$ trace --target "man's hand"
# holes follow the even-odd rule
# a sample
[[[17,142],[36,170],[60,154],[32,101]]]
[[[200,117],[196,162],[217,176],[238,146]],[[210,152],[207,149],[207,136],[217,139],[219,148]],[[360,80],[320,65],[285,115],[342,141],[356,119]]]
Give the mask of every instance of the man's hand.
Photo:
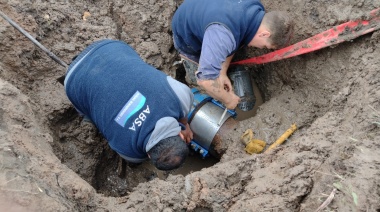
[[[237,96],[237,95],[233,93],[231,98],[229,99],[232,101],[226,102],[224,104],[227,109],[235,109],[239,103],[240,101],[240,97]]]
[[[204,80],[198,81],[198,83],[206,92],[208,94],[215,99],[221,102],[229,109],[235,109],[240,100],[240,98],[234,93],[233,88],[231,82],[227,76],[226,74],[221,73],[219,77],[217,79],[213,80]]]
[[[193,138],[193,133],[188,123],[187,117],[184,117],[179,120],[179,122],[180,122],[187,128],[184,130],[180,131],[179,136],[188,144],[190,143]]]
[[[190,143],[193,138],[193,133],[188,123],[186,123],[186,129],[181,131],[179,135],[180,135],[181,138],[188,144]]]
[[[229,78],[225,74],[221,74],[217,79],[223,87],[224,91],[227,93],[227,97],[220,100],[228,109],[235,109],[237,105],[240,101],[240,99],[234,92],[233,87]]]

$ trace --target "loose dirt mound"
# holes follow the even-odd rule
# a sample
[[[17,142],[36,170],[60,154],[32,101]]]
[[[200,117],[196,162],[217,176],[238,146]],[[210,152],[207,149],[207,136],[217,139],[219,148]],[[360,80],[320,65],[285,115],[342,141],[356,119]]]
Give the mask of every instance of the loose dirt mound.
[[[239,127],[228,135],[231,144],[219,162],[210,167],[184,175],[172,173],[158,173],[146,166],[134,167],[127,164],[114,153],[92,125],[83,121],[77,114],[66,97],[62,86],[55,80],[66,72],[4,20],[0,20],[0,194],[0,210],[9,211],[233,211],[315,211],[331,193],[335,195],[325,211],[380,211],[380,84],[380,31],[375,32],[345,43],[302,56],[250,68],[265,100],[254,117],[241,121]],[[54,2],[40,1],[0,0],[0,9],[67,63],[91,42],[104,38],[119,39],[130,43],[146,62],[175,77],[178,67],[173,65],[177,57],[171,38],[171,17],[181,1],[164,1],[160,0],[144,1],[64,1]],[[293,44],[346,21],[366,17],[369,11],[380,7],[380,2],[367,0],[353,1],[285,0],[280,2],[269,0],[263,2],[268,10],[286,10],[295,19],[296,27]],[[293,123],[297,123],[298,129],[287,142],[268,154],[248,155],[239,141],[240,135],[248,128],[253,129],[256,138],[272,143]],[[262,54],[266,52],[249,50],[245,57]]]

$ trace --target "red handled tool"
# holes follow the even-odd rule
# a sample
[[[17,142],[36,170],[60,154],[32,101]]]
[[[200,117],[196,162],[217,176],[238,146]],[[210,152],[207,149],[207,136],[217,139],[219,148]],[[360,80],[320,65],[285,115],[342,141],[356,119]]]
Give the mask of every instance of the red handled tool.
[[[380,29],[380,8],[370,11],[370,19],[366,20],[350,21],[334,27],[307,39],[287,47],[272,52],[264,55],[243,60],[232,62],[231,65],[247,65],[262,64],[276,61],[304,54],[324,48],[333,45],[352,40],[360,36],[374,31]]]

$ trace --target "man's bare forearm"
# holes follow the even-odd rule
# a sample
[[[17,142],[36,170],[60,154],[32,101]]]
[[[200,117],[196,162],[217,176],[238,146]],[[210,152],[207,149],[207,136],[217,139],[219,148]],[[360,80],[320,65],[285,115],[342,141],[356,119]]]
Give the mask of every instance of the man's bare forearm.
[[[206,93],[215,99],[221,102],[227,107],[230,109],[234,109],[239,101],[239,97],[237,97],[233,90],[233,88],[230,80],[227,75],[227,73],[228,67],[233,56],[231,56],[225,59],[227,60],[222,64],[222,68],[220,71],[219,77],[215,79],[203,80],[199,80],[197,81],[200,86],[204,89]]]
[[[228,104],[228,102],[232,99],[231,92],[226,92],[228,91],[224,89],[224,85],[220,80],[218,77],[217,79],[213,80],[206,80],[198,81],[198,84],[204,89],[206,93],[215,99],[223,103],[224,104]]]
[[[186,116],[184,117],[180,119],[179,118],[179,122],[183,124],[184,125],[188,124],[188,118]]]
[[[220,72],[220,74],[224,74],[227,75],[227,71],[229,67],[231,61],[234,55],[230,55],[232,56],[227,57],[225,61],[225,62],[222,63],[222,68]]]

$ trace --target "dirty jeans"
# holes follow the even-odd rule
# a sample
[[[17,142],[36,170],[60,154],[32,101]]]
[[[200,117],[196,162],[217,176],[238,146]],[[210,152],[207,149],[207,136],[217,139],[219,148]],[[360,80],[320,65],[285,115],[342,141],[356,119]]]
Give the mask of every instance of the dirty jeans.
[[[194,56],[190,53],[183,51],[179,48],[177,44],[176,39],[179,39],[178,36],[177,37],[174,33],[173,37],[173,41],[175,49],[179,52],[183,66],[184,66],[186,73],[185,79],[189,87],[194,87],[199,88],[198,84],[197,83],[196,77],[195,75],[198,69],[198,64],[199,58],[196,56]]]
[[[195,75],[198,69],[198,64],[193,61],[192,61],[185,57],[182,57],[182,55],[181,55],[183,66],[184,66],[186,73],[185,79],[189,86],[194,87],[198,87],[196,77],[196,75]]]

